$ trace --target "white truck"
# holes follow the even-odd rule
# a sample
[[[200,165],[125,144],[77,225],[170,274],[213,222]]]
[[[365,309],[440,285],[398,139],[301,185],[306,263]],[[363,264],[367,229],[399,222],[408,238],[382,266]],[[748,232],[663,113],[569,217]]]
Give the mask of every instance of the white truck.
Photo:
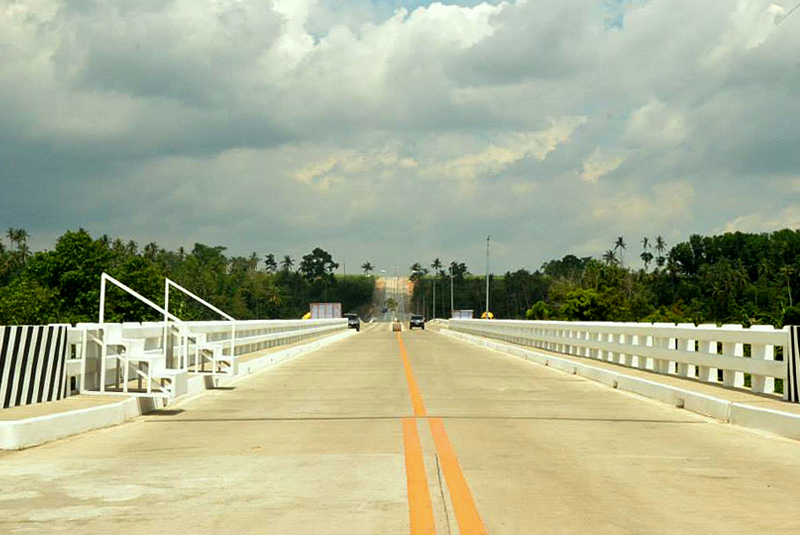
[[[311,319],[335,319],[342,318],[342,303],[311,303],[310,306]]]

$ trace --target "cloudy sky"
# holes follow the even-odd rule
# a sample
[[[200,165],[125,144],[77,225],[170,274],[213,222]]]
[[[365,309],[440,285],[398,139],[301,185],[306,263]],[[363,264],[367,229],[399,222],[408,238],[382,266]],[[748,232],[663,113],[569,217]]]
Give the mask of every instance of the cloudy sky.
[[[200,243],[226,245],[231,253],[268,252],[298,256],[320,245],[351,270],[368,259],[384,270],[440,258],[467,262],[473,272],[482,273],[485,235],[492,234],[492,271],[529,267],[568,253],[599,256],[622,234],[634,255],[641,237],[662,234],[670,245],[693,234],[800,227],[800,13],[793,0],[533,0],[438,2],[405,0],[0,0],[0,228],[25,227],[35,250],[49,248],[64,230],[78,228],[172,248]]]

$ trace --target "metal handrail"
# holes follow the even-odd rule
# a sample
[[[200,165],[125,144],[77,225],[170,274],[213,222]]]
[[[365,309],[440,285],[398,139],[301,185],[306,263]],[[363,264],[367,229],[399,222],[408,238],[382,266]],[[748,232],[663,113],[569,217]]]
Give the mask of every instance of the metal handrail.
[[[184,324],[185,322],[179,318],[124,284],[104,272],[101,276],[101,289],[99,313],[99,325],[104,325],[105,306],[106,296],[106,282],[109,282],[145,304],[156,310],[164,316],[163,340],[164,358],[166,359],[167,355],[167,337],[169,326],[169,319],[178,324]],[[101,366],[101,373],[102,379],[100,383],[100,392],[105,392],[105,381],[106,367],[107,345],[105,331],[103,331],[103,340]],[[184,346],[183,334],[181,332],[180,348]]]
[[[165,322],[169,307],[169,293],[170,287],[174,287],[221,316],[231,322],[231,338],[230,347],[231,357],[235,356],[236,321],[233,317],[206,301],[187,289],[176,283],[170,279],[165,277]],[[187,362],[188,360],[188,353],[187,355]]]

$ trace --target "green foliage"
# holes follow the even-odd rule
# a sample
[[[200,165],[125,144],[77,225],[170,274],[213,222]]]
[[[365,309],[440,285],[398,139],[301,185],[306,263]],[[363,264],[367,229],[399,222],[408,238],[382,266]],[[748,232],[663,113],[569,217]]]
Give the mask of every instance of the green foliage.
[[[800,321],[800,315],[795,312],[800,302],[800,231],[782,230],[766,234],[730,233],[707,237],[695,235],[669,249],[663,237],[642,239],[641,270],[621,261],[628,245],[621,235],[611,242],[612,247],[598,258],[567,256],[561,259],[549,261],[533,272],[523,269],[490,278],[491,310],[497,318],[518,318],[564,320],[641,321],[649,322],[766,324],[779,325]],[[433,282],[437,284],[436,316],[447,316],[450,306],[450,282],[448,274],[434,271],[430,276],[416,277],[412,305],[416,311],[431,316]],[[466,276],[454,278],[454,308],[483,312],[485,296],[485,278]]]
[[[526,319],[533,320],[546,320],[550,319],[551,313],[550,309],[547,304],[543,301],[537,301],[531,308],[527,310],[525,315]]]
[[[784,311],[782,319],[783,326],[784,325],[800,326],[800,306],[796,306],[787,307]]]
[[[561,309],[561,313],[567,320],[574,321],[602,321],[608,316],[609,306],[597,291],[590,289],[576,289],[566,295],[566,300]]]
[[[11,284],[0,289],[0,324],[11,325],[26,325],[56,322],[57,318],[50,316],[53,298],[53,292],[30,279],[19,278],[14,280]]]
[[[147,244],[141,252],[135,242],[124,243],[104,236],[94,240],[84,229],[67,232],[59,238],[53,251],[41,252],[31,255],[25,244],[27,233],[20,229],[10,229],[12,248],[0,241],[0,325],[61,322],[75,323],[97,320],[100,291],[100,275],[105,272],[162,306],[164,278],[168,277],[238,319],[301,318],[311,301],[342,301],[344,311],[365,313],[372,301],[374,282],[369,276],[333,277],[333,271],[338,265],[329,253],[318,247],[304,257],[297,272],[291,270],[295,262],[287,255],[279,265],[272,253],[264,257],[264,269],[259,271],[259,256],[254,253],[246,257],[226,257],[224,247],[197,243],[188,255],[182,247],[177,251],[164,250],[154,243]],[[157,312],[114,286],[108,284],[105,317],[109,321],[140,321],[161,319]],[[170,311],[185,320],[211,320],[220,318],[212,311],[174,290],[170,295]]]

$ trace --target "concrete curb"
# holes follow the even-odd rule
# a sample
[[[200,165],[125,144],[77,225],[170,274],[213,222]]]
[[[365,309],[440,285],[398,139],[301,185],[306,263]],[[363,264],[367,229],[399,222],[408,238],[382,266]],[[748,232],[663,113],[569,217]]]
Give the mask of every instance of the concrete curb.
[[[711,396],[586,364],[490,339],[482,338],[463,333],[443,329],[435,332],[489,349],[519,357],[532,362],[596,381],[613,388],[633,393],[697,413],[723,422],[768,432],[792,439],[800,440],[800,415],[753,406]]]
[[[58,439],[92,430],[116,425],[141,414],[139,399],[131,397],[112,404],[75,410],[20,420],[4,421],[0,422],[0,450],[17,450],[42,444]],[[154,410],[155,406],[149,409]]]
[[[217,386],[222,386],[239,380],[261,370],[313,351],[356,334],[356,331],[349,330],[338,333],[301,345],[275,352],[242,364],[236,376],[194,376],[189,379],[188,394],[169,403],[142,397],[128,397],[111,404],[19,420],[0,421],[0,450],[19,450],[39,445],[66,437],[121,424],[136,417],[165,407],[184,403]]]

